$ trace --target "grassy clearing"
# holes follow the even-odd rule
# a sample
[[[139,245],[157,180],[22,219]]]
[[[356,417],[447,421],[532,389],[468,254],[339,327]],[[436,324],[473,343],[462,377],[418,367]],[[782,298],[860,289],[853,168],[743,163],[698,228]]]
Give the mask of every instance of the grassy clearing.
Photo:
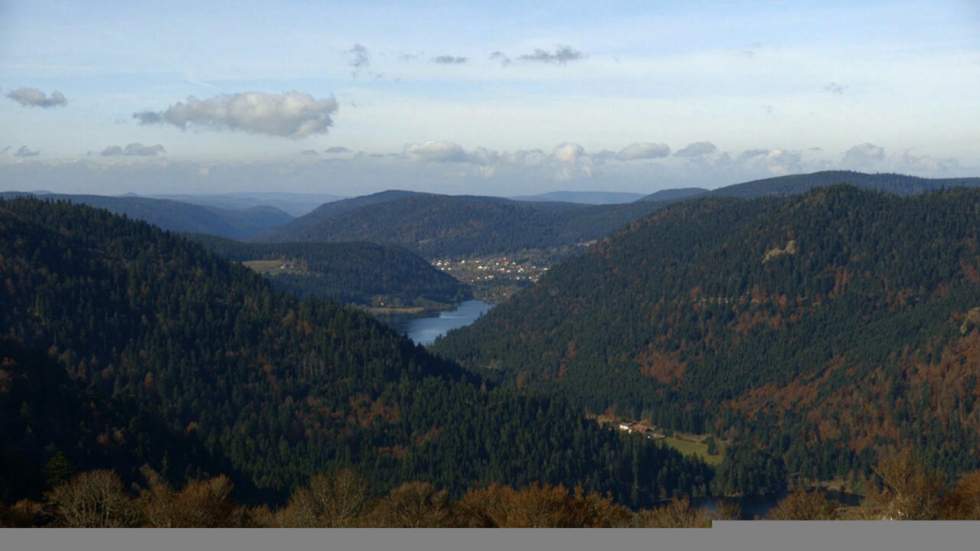
[[[278,271],[285,262],[281,259],[274,259],[272,260],[253,260],[242,262],[242,264],[252,270],[261,274]]]
[[[667,437],[661,440],[667,445],[688,456],[700,456],[708,465],[717,466],[722,462],[726,451],[726,447],[724,443],[716,441],[718,452],[716,455],[709,455],[707,451],[708,447],[704,440],[691,438],[684,436],[676,435]]]

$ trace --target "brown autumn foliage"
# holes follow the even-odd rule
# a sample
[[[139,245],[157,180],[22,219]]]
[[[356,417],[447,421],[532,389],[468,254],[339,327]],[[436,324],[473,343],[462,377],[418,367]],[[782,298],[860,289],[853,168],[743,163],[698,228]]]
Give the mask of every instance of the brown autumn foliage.
[[[357,526],[368,505],[367,483],[356,473],[349,469],[343,469],[330,474],[317,474],[312,477],[308,485],[295,491],[285,508],[276,515],[275,519],[269,519],[270,525],[286,527],[348,527]],[[257,516],[263,516],[260,511]]]
[[[486,488],[468,491],[454,506],[455,524],[461,527],[494,527],[517,528],[544,527],[615,527],[628,525],[631,515],[627,509],[614,503],[611,499],[592,492],[587,493],[578,487],[572,494],[563,486],[554,486],[535,484],[519,490],[495,484]]]
[[[54,488],[48,495],[49,502],[54,506],[56,524],[65,527],[89,527],[96,528],[135,527],[142,524],[140,510],[126,492],[120,479],[114,472],[107,470],[96,470],[78,474],[69,481]]]
[[[835,520],[839,518],[836,505],[827,498],[823,492],[816,490],[797,489],[781,500],[768,514],[769,520],[791,520],[798,521],[821,520]]]
[[[418,528],[422,527],[438,528],[451,526],[452,514],[449,502],[448,493],[444,490],[437,490],[429,482],[407,482],[394,489],[385,497],[380,500],[365,519],[368,526],[379,527]]]
[[[18,501],[9,507],[0,502],[0,528],[11,528],[30,527],[42,525],[46,523],[48,519],[47,513],[44,509],[43,504],[27,499]]]
[[[716,510],[712,516],[712,520],[742,520],[742,508],[738,501],[729,499],[722,499],[717,501]]]
[[[658,508],[633,512],[602,495],[537,483],[521,489],[496,484],[470,491],[453,503],[445,492],[426,482],[406,482],[381,498],[371,499],[365,479],[348,469],[313,476],[307,485],[296,490],[285,507],[276,511],[265,506],[247,509],[237,505],[231,497],[232,485],[225,476],[189,482],[177,491],[153,471],[144,467],[145,486],[136,498],[130,497],[119,477],[110,471],[90,471],[79,474],[48,493],[46,502],[21,501],[13,505],[0,504],[0,527],[58,526],[71,527],[432,527],[554,527],[710,528],[712,520],[740,518],[737,505],[722,503],[714,514],[693,506],[688,498],[678,498]],[[840,507],[818,490],[798,489],[781,500],[767,517],[774,520],[833,520],[858,519],[933,520],[937,519],[980,520],[980,470],[964,475],[948,492],[943,477],[925,466],[911,451],[905,451],[881,460],[875,470],[876,478],[863,503],[857,507]]]
[[[872,518],[898,520],[936,520],[942,518],[945,489],[945,479],[941,474],[928,468],[908,449],[895,455],[882,459],[874,471],[882,488],[870,490],[862,507],[864,518]]]
[[[244,511],[230,498],[234,486],[229,479],[223,475],[207,480],[189,482],[179,491],[175,491],[152,469],[144,468],[143,473],[148,483],[148,488],[142,491],[138,501],[143,513],[144,526],[160,528],[189,528],[240,527],[244,525]]]
[[[711,518],[704,509],[693,507],[687,497],[673,499],[669,504],[655,509],[641,511],[635,515],[632,526],[638,528],[711,528]]]
[[[980,520],[980,471],[974,471],[961,477],[952,490],[946,497],[943,504],[943,518],[950,520]]]
[[[648,377],[665,384],[672,384],[681,380],[686,370],[686,364],[679,360],[676,353],[670,354],[660,351],[653,347],[650,347],[639,355],[636,360],[640,367],[640,371],[643,376]]]

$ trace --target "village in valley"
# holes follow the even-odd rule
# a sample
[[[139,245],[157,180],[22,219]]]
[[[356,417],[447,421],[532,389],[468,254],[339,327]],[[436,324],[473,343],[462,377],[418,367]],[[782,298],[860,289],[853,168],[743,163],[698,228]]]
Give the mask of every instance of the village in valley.
[[[527,254],[486,256],[454,259],[450,258],[435,259],[431,262],[434,267],[451,275],[460,281],[471,286],[476,297],[490,303],[499,303],[505,301],[517,291],[535,284],[554,262],[550,255],[539,252],[530,252]]]

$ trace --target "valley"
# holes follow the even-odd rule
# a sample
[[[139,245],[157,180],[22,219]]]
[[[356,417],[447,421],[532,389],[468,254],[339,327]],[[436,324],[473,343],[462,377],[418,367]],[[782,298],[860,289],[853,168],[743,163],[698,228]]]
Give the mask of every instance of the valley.
[[[616,230],[530,248],[527,240],[470,242],[426,229],[459,223],[480,226],[485,211],[538,217],[539,236],[554,231],[554,212],[572,218],[593,207],[465,198],[396,192],[327,203],[329,217],[378,209],[389,228],[426,219],[422,210],[473,209],[419,225],[414,242],[316,240],[235,240],[216,233],[175,233],[78,203],[9,195],[0,201],[3,358],[1,405],[8,411],[3,462],[24,476],[1,480],[5,499],[36,498],[51,484],[42,465],[67,460],[73,471],[110,467],[127,483],[138,484],[145,463],[174,483],[216,473],[229,473],[243,502],[278,503],[314,473],[351,467],[371,481],[371,495],[380,496],[411,480],[432,484],[458,499],[486,480],[521,488],[534,481],[601,492],[628,508],[667,507],[684,497],[720,515],[735,505],[766,515],[795,487],[863,493],[847,515],[862,515],[878,465],[911,441],[919,462],[950,480],[980,468],[974,446],[980,425],[975,400],[980,272],[978,192],[970,186],[945,191],[946,183],[861,175],[861,187],[836,182],[839,175],[663,194],[644,206],[608,205],[631,213]],[[51,436],[35,442],[30,428],[45,398],[34,391],[42,381],[56,381],[65,409],[50,414]],[[94,446],[65,428],[63,416],[75,417]],[[180,462],[150,443],[183,452]],[[409,200],[402,215],[389,204]],[[474,238],[496,231],[483,227]]]

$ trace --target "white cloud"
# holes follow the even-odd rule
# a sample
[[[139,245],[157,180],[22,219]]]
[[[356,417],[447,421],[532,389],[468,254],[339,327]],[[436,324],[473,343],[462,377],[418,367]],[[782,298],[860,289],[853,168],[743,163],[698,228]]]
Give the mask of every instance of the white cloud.
[[[430,141],[420,144],[409,144],[405,149],[405,154],[414,159],[433,162],[469,162],[469,156],[460,145],[455,143],[442,141]]]
[[[765,157],[766,166],[771,174],[778,175],[783,175],[801,172],[804,170],[802,153],[798,151],[790,151],[779,149],[769,150]]]
[[[703,142],[695,142],[690,144],[674,153],[674,156],[688,158],[695,158],[717,153],[718,149],[712,142],[701,141]]]
[[[627,146],[621,150],[616,154],[616,158],[626,161],[646,159],[656,159],[666,157],[670,155],[671,150],[668,145],[655,143],[643,142],[645,143],[634,143]]]
[[[870,143],[864,143],[852,147],[845,152],[843,157],[842,164],[847,167],[856,168],[864,168],[876,165],[885,160],[885,151],[883,148]]]
[[[906,150],[902,155],[899,161],[901,170],[905,171],[918,173],[941,174],[948,172],[954,171],[960,168],[960,164],[958,160],[953,158],[937,158],[926,155],[915,155],[910,150]]]
[[[569,162],[573,163],[586,156],[585,149],[581,145],[573,143],[564,143],[559,145],[554,149],[552,154],[554,158],[560,162]]]
[[[505,152],[479,147],[469,150],[454,142],[442,141],[430,141],[419,144],[410,144],[404,148],[403,157],[410,160],[431,163],[454,163],[472,165],[479,168],[478,173],[485,177],[489,177],[497,173],[497,169],[504,167],[519,170],[534,168],[545,168],[552,171],[559,180],[566,180],[579,176],[591,177],[593,170],[593,157],[578,143],[562,143],[555,147],[549,154],[539,149],[519,150]]]
[[[591,157],[589,156],[583,146],[573,143],[564,143],[557,146],[553,151],[551,156],[558,164],[556,176],[559,180],[570,180],[578,176],[592,177],[593,171],[593,165]]]
[[[50,96],[38,89],[34,88],[19,88],[8,92],[7,97],[25,107],[32,107],[49,108],[67,105],[67,100],[63,94],[59,91],[53,91]]]
[[[188,126],[223,130],[229,130],[293,138],[303,138],[316,134],[325,134],[333,124],[333,116],[339,106],[334,98],[316,99],[309,94],[293,91],[280,94],[253,92],[223,95],[203,100],[191,96],[184,102],[179,102],[160,112],[147,111],[132,115],[143,124],[167,123],[185,130]]]

